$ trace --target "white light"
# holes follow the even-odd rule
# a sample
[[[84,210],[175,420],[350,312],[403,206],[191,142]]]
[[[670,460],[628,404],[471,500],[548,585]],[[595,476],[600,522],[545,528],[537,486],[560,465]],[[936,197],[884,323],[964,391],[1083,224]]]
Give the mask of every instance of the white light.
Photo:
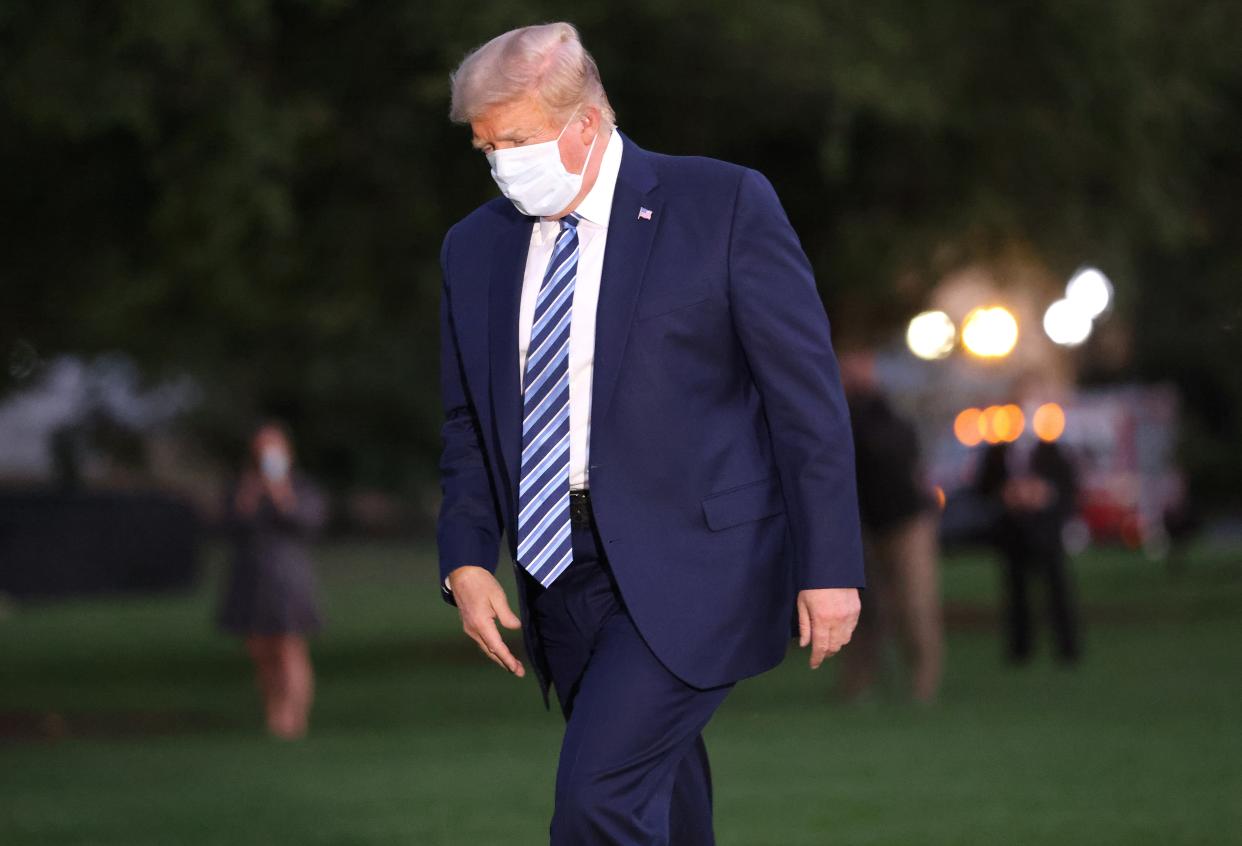
[[[1078,269],[1066,285],[1066,298],[1076,306],[1090,320],[1102,314],[1110,305],[1113,293],[1113,286],[1107,277],[1098,269],[1090,266]]]
[[[962,337],[963,344],[970,353],[983,358],[999,358],[1009,355],[1015,347],[1019,333],[1017,320],[1009,310],[1002,306],[976,308],[969,313],[963,322]]]
[[[1062,299],[1051,304],[1046,311],[1043,320],[1044,331],[1054,343],[1064,346],[1076,346],[1087,340],[1092,330],[1092,317],[1082,309],[1077,302],[1067,299]]]
[[[932,360],[944,358],[952,351],[956,337],[956,328],[951,318],[942,311],[928,311],[919,314],[910,321],[906,335],[907,345],[913,354],[924,360]]]

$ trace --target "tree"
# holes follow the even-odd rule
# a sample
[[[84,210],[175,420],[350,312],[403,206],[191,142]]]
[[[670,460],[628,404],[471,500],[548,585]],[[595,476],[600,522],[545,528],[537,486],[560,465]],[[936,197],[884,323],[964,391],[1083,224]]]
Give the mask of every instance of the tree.
[[[447,120],[447,73],[467,50],[506,28],[566,14],[561,4],[456,3],[259,0],[48,4],[28,1],[0,6],[0,177],[7,189],[0,276],[10,306],[0,313],[0,333],[45,351],[125,349],[153,368],[189,369],[208,385],[213,398],[204,428],[227,431],[267,408],[291,417],[307,457],[338,484],[362,482],[400,488],[431,478],[438,444],[435,349],[439,242],[450,223],[494,193],[485,167]],[[883,329],[905,319],[943,272],[1021,244],[1061,273],[1088,259],[1111,270],[1123,316],[1133,322],[1136,353],[1130,375],[1182,382],[1201,450],[1188,453],[1200,482],[1222,495],[1242,468],[1242,386],[1236,366],[1238,245],[1227,229],[1239,216],[1238,109],[1242,76],[1231,34],[1242,29],[1239,4],[1161,0],[1048,0],[1003,4],[776,0],[749,8],[700,0],[639,0],[626,6],[583,0],[571,9],[604,74],[622,129],[639,143],[665,152],[712,155],[757,167],[772,177],[816,268],[836,321]]]

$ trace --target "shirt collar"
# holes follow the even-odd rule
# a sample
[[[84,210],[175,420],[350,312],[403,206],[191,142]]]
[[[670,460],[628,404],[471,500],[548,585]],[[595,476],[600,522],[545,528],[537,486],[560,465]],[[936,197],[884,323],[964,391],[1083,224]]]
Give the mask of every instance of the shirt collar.
[[[623,144],[620,133],[614,127],[611,131],[600,165],[595,184],[574,210],[585,222],[606,230],[608,226],[623,150]],[[535,236],[537,243],[543,243],[544,238],[555,239],[559,231],[559,221],[542,218],[538,222]]]

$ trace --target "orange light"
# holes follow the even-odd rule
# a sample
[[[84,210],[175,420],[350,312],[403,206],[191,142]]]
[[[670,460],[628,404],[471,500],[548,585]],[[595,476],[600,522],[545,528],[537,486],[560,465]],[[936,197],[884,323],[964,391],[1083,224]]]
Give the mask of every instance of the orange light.
[[[1066,421],[1063,409],[1057,403],[1047,403],[1037,408],[1032,417],[1032,427],[1037,436],[1045,442],[1052,442],[1058,440],[1064,431]]]
[[[942,510],[944,510],[946,503],[946,494],[942,486],[936,485],[933,490],[938,506]]]
[[[979,409],[971,407],[960,412],[956,417],[954,423],[954,433],[957,438],[964,446],[971,447],[977,446],[982,441],[982,431],[980,425],[980,419],[981,413]]]
[[[1025,418],[1020,408],[1014,404],[1009,404],[998,409],[994,417],[993,426],[998,440],[1008,443],[1015,442],[1025,429]]]
[[[979,418],[978,423],[979,432],[983,440],[990,444],[994,445],[1001,442],[998,431],[997,420],[998,415],[1001,411],[1000,407],[996,406],[989,406],[982,411]]]

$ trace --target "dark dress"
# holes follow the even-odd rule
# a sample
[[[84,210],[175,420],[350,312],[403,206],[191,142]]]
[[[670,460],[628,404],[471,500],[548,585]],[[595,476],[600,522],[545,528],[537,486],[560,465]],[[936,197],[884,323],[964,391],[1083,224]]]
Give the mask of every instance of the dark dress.
[[[231,491],[226,504],[228,524],[234,547],[232,563],[217,622],[224,631],[239,635],[313,634],[321,629],[322,623],[316,600],[316,586],[308,546],[309,540],[322,525],[326,514],[325,500],[314,485],[295,476],[293,485],[297,503],[294,513],[284,514],[265,493],[253,515],[243,515],[235,508],[236,487]]]

